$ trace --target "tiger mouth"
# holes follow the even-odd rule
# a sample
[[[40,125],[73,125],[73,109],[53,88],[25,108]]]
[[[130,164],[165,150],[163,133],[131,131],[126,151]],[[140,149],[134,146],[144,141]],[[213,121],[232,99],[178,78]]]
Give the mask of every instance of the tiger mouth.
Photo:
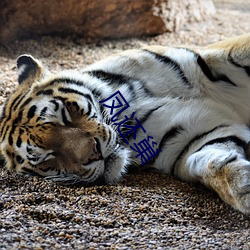
[[[117,152],[121,147],[121,146],[118,142],[115,147],[113,152],[104,159],[104,161],[105,167],[106,167],[109,161],[114,159],[117,153]]]

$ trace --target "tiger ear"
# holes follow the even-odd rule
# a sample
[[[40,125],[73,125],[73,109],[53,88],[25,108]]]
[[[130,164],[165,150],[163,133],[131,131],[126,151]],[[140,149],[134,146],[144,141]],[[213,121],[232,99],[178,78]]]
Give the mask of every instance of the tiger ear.
[[[28,55],[21,55],[17,60],[18,76],[18,80],[19,84],[27,84],[30,86],[36,81],[40,80],[42,78],[43,74],[43,66],[41,62],[33,58],[32,56]]]

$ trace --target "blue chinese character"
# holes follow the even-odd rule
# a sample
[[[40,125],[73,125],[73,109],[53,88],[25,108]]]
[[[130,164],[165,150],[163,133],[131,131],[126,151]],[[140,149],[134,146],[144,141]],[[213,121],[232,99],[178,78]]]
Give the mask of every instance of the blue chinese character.
[[[129,107],[131,107],[130,106],[123,96],[120,92],[119,90],[112,95],[106,99],[98,102],[100,103],[104,103],[110,101],[108,100],[112,100],[112,104],[111,105],[105,104],[103,104],[104,107],[109,108],[111,109],[110,114],[111,115],[113,115],[112,117],[111,120],[113,122],[117,121],[118,118],[117,117],[118,115]],[[114,109],[120,109],[119,111],[114,114],[114,116],[113,113],[114,113]],[[115,106],[115,103],[119,103],[117,104]],[[113,97],[113,101],[112,99]],[[123,108],[121,109],[119,108]]]
[[[162,151],[163,150],[157,148],[155,153],[154,149],[154,145],[158,144],[157,143],[153,141],[152,143],[152,147],[149,143],[149,140],[154,138],[150,136],[148,136],[147,139],[144,139],[138,143],[139,144],[134,143],[135,148],[134,149],[131,145],[130,148],[139,153],[134,157],[139,158],[137,157],[141,156],[141,161],[143,166],[145,166],[144,163],[149,163],[149,160],[158,155],[160,151]]]
[[[124,124],[125,122],[126,122],[130,119],[133,119],[134,117],[135,112],[134,111],[129,119],[126,115],[125,114],[125,119],[119,123],[115,123],[113,124],[118,125],[118,131],[121,136],[126,143],[127,144],[129,144],[127,140],[124,138],[129,134],[134,133],[133,136],[134,141],[136,138],[136,132],[140,127],[144,132],[145,133],[146,131],[141,124],[137,118],[135,118],[135,119],[137,123],[137,125],[129,125]],[[120,128],[123,123],[122,130],[123,129],[126,128],[128,129],[126,133],[122,134],[124,133],[121,132],[121,128]]]

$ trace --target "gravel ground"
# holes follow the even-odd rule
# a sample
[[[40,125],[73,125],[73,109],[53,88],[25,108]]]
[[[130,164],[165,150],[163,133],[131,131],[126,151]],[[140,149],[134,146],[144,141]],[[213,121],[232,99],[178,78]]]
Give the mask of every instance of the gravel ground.
[[[1,194],[0,199],[0,249],[152,249],[191,249],[250,249],[250,218],[235,211],[220,200],[216,194],[200,185],[180,182],[171,177],[161,175],[153,171],[142,168],[124,177],[123,181],[116,185],[85,188],[71,188],[65,187],[33,177],[24,177],[8,173],[5,169],[0,169]],[[14,43],[0,47],[0,106],[16,83],[15,61],[17,56],[23,53],[29,53],[39,58],[49,66],[52,71],[71,68],[80,68],[108,55],[126,49],[138,47],[150,44],[160,44],[164,45],[179,44],[203,45],[235,35],[250,32],[250,0],[216,0],[217,13],[211,21],[185,26],[179,33],[161,35],[153,38],[132,39],[119,41],[98,41],[94,43],[75,37],[56,38],[48,37]]]

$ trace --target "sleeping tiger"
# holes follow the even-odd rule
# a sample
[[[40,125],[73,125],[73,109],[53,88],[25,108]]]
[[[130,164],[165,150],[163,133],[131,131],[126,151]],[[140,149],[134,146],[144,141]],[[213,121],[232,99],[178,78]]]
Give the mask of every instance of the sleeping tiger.
[[[105,184],[117,182],[126,171],[128,165],[142,164],[142,157],[135,148],[143,141],[147,141],[156,154],[147,161],[151,166],[167,174],[171,174],[184,181],[199,182],[216,191],[224,201],[243,213],[250,213],[250,108],[249,104],[250,92],[250,34],[241,36],[200,48],[151,46],[137,50],[126,51],[90,65],[80,72],[64,71],[54,74],[45,69],[41,62],[29,55],[22,55],[17,59],[18,77],[19,84],[14,92],[10,95],[3,108],[0,125],[1,137],[0,151],[5,160],[8,169],[20,172],[39,175],[48,179],[69,184],[79,184],[84,186]],[[120,93],[130,108],[124,109],[115,93]],[[129,134],[131,127],[136,128]]]

